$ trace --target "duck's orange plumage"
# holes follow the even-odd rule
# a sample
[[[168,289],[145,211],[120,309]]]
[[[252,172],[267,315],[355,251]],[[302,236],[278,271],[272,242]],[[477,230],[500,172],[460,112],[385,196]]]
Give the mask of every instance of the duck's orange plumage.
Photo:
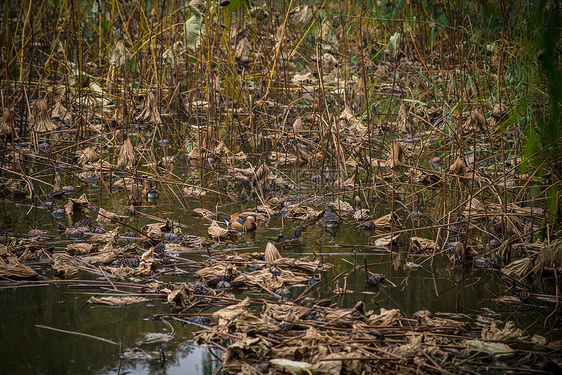
[[[256,217],[252,215],[249,215],[244,219],[239,216],[241,215],[237,213],[232,215],[229,221],[229,226],[233,229],[241,232],[248,231],[256,231],[257,227]]]
[[[147,181],[144,181],[143,189],[140,193],[145,197],[150,198],[154,198],[158,196],[159,195],[158,191],[154,188],[151,181],[149,180],[145,180]]]
[[[277,205],[281,204],[290,197],[287,196],[281,198],[276,196],[275,195],[273,192],[270,192],[269,196],[266,198],[265,202],[271,205]]]

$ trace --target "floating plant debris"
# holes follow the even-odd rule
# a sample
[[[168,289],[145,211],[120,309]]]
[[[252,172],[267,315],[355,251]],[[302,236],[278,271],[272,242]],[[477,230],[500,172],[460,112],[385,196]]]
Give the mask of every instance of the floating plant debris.
[[[469,2],[435,7],[429,2],[301,2],[228,1],[144,2],[85,2],[7,1],[0,10],[4,33],[1,46],[0,193],[0,314],[3,318],[2,369],[7,373],[121,373],[186,372],[188,365],[205,373],[281,374],[458,373],[560,373],[562,333],[559,329],[562,279],[560,117],[561,90],[560,5],[550,1],[496,7],[494,2]],[[72,340],[59,340],[59,335],[73,335]]]

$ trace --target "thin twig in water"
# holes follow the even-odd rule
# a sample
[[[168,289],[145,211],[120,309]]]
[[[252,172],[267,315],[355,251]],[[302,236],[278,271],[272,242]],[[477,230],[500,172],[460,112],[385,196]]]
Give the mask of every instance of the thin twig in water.
[[[55,331],[74,335],[81,336],[98,340],[112,344],[116,345],[120,345],[119,344],[111,340],[110,340],[96,336],[74,331],[64,330],[56,328],[43,325],[36,324],[35,326],[39,328],[43,328]]]

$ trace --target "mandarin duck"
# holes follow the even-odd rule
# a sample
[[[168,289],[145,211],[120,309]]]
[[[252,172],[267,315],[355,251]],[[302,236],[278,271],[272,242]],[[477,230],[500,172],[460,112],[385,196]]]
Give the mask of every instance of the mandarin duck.
[[[148,199],[155,199],[159,196],[159,192],[154,188],[151,181],[149,180],[145,180],[144,183],[143,188],[140,194]]]
[[[266,198],[265,203],[267,203],[270,205],[283,205],[283,202],[289,199],[289,196],[281,197],[281,198],[276,196],[273,192],[270,192],[268,197]]]
[[[237,213],[232,215],[229,221],[228,225],[233,229],[240,232],[253,231],[257,230],[257,223],[256,216],[252,215],[249,215],[245,218],[242,217]]]

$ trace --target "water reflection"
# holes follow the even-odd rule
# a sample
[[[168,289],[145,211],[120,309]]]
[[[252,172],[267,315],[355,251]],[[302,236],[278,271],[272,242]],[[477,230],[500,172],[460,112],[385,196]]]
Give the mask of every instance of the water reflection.
[[[174,339],[166,343],[142,344],[145,334],[153,332],[169,333],[168,325],[153,319],[153,314],[168,312],[168,307],[158,301],[145,302],[118,308],[101,306],[91,307],[87,301],[90,295],[62,286],[48,285],[43,287],[8,289],[1,291],[0,328],[2,335],[0,342],[0,359],[3,373],[22,374],[48,373],[59,374],[124,374],[128,373],[143,374],[173,374],[188,370],[194,374],[211,374],[218,368],[218,363],[205,348],[201,348],[191,341],[196,327],[172,322],[176,332]],[[91,338],[49,330],[36,325],[45,326],[92,335],[114,341],[120,345],[115,345]],[[162,363],[160,359],[160,348],[164,351],[166,360]],[[121,353],[128,353],[136,351],[138,356],[122,356]]]
[[[202,328],[170,321],[175,330],[175,337],[169,342],[143,343],[148,333],[170,334],[169,326],[153,318],[155,314],[166,314],[170,312],[167,304],[154,300],[115,308],[103,306],[92,307],[87,301],[91,296],[107,292],[103,290],[79,289],[54,284],[38,287],[0,290],[0,328],[2,333],[0,356],[3,372],[17,374],[49,373],[62,374],[174,374],[178,373],[212,374],[220,367],[219,360],[206,348],[197,347],[192,334]],[[437,257],[428,262],[428,257],[408,253],[407,239],[401,239],[393,248],[395,252],[367,246],[373,233],[354,225],[344,224],[334,231],[314,225],[307,226],[302,246],[279,248],[283,256],[309,257],[335,266],[322,274],[320,282],[311,287],[304,285],[293,288],[290,299],[295,299],[305,292],[302,302],[310,306],[322,299],[329,299],[329,303],[342,307],[351,307],[362,300],[368,309],[399,309],[406,317],[423,308],[435,313],[461,313],[474,323],[479,315],[488,315],[499,319],[508,317],[522,327],[532,326],[535,321],[543,321],[545,313],[540,309],[501,305],[495,299],[507,292],[512,285],[502,283],[492,271],[469,266],[453,267],[446,257]],[[45,209],[34,209],[6,199],[0,207],[0,225],[9,232],[22,233],[36,227],[46,231],[56,251],[63,251],[69,240],[56,230],[58,221]],[[282,227],[287,233],[302,222],[283,219],[278,215],[272,215],[272,222],[260,222],[257,232],[242,233],[232,242],[224,242],[215,246],[210,252],[223,251],[232,243],[239,253],[263,251],[269,238],[276,237]],[[143,213],[182,222],[184,232],[206,237],[209,224],[187,213],[166,194],[161,194],[158,204],[140,208]],[[93,189],[90,193],[93,203],[125,217],[128,213],[126,205],[128,192],[117,191],[104,195]],[[179,283],[198,279],[192,266],[180,265],[180,272],[164,277],[162,281]],[[193,207],[202,207],[214,211],[222,198],[209,194],[205,197],[193,198],[186,202]],[[383,287],[366,285],[365,262],[370,272],[384,273],[391,283],[385,283]],[[39,328],[37,324],[91,335],[114,341],[116,345],[90,338]],[[251,202],[244,205],[223,202],[219,209],[225,212],[239,212],[252,206]],[[154,221],[141,215],[124,220],[138,229]],[[208,251],[198,251],[183,257],[198,261],[207,259]],[[43,277],[54,279],[49,265],[38,270]],[[243,290],[236,290],[236,298],[244,298]],[[272,297],[257,293],[249,295],[258,298]],[[75,278],[94,277],[80,273]],[[69,223],[79,218],[64,218]],[[95,221],[96,214],[86,213]],[[105,229],[113,229],[117,225],[108,225]],[[162,362],[161,349],[166,357]],[[129,229],[123,226],[121,234]]]

